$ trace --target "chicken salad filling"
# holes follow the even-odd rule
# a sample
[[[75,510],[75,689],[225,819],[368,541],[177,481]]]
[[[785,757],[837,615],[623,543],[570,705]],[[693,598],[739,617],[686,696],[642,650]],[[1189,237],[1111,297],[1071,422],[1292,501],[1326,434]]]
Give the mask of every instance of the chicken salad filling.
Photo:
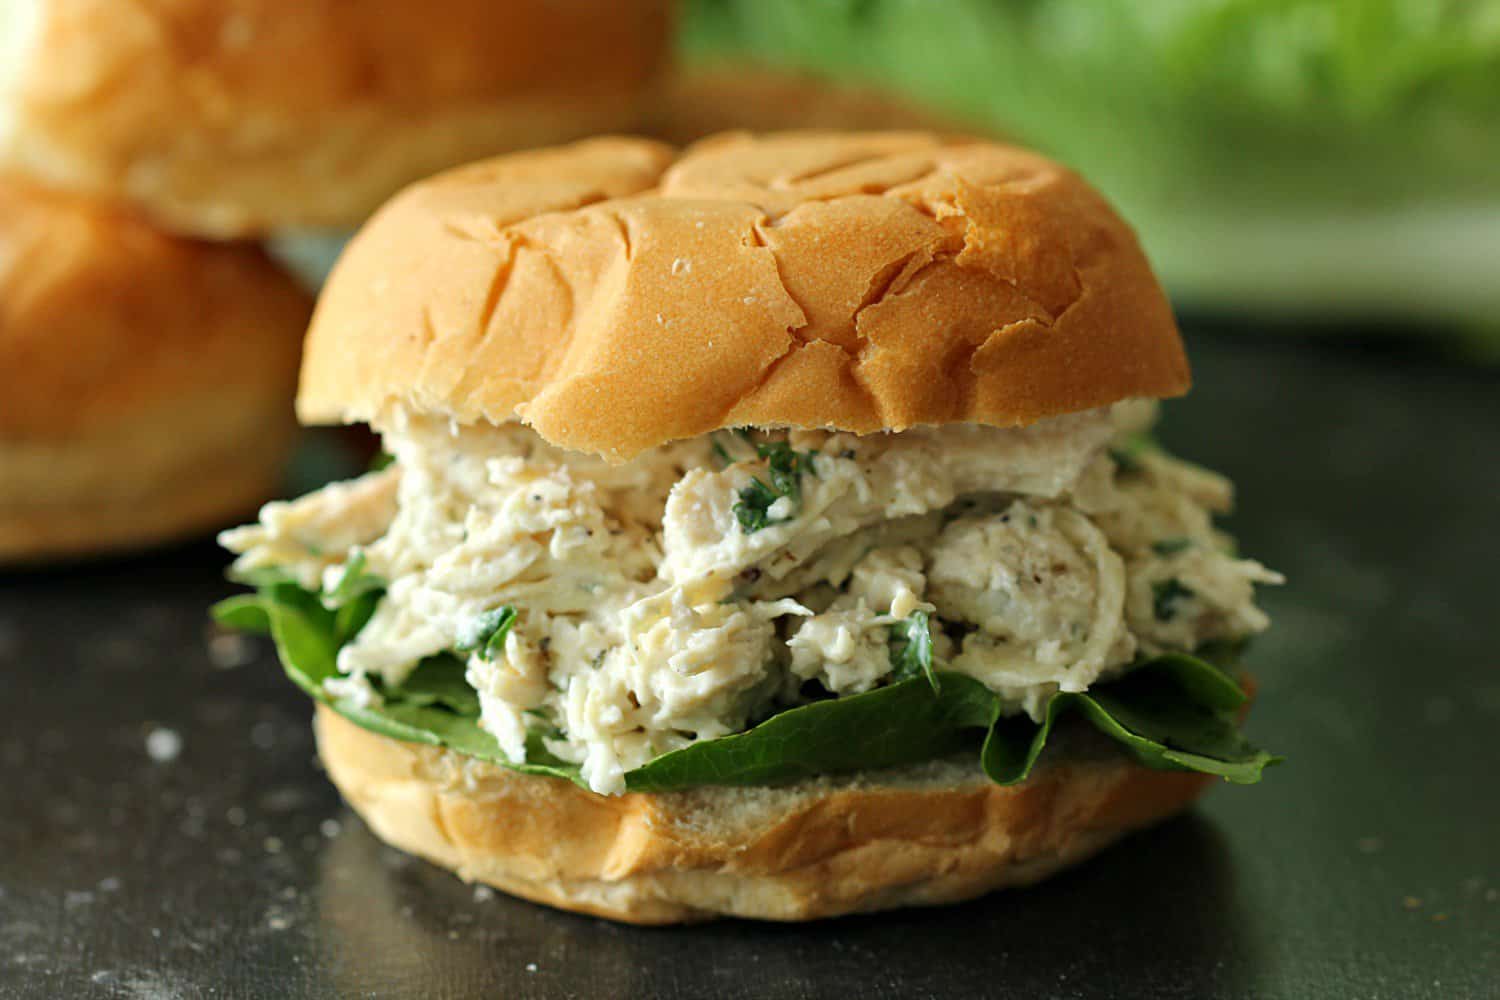
[[[1142,442],[1155,408],[1123,404],[1016,428],[953,425],[863,436],[827,431],[726,431],[657,448],[622,466],[555,448],[521,425],[463,427],[393,409],[378,424],[393,460],[384,470],[264,509],[258,523],[223,534],[242,580],[271,571],[331,605],[368,591],[363,619],[338,645],[322,691],[350,710],[372,711],[435,656],[455,659],[477,703],[477,722],[511,763],[558,762],[597,793],[624,792],[632,774],[665,754],[739,734],[790,709],[874,694],[919,674],[982,693],[994,715],[1041,724],[1057,695],[1080,695],[1148,660],[1247,637],[1268,624],[1254,602],[1254,585],[1281,579],[1258,563],[1237,557],[1212,522],[1233,500],[1228,481]]]

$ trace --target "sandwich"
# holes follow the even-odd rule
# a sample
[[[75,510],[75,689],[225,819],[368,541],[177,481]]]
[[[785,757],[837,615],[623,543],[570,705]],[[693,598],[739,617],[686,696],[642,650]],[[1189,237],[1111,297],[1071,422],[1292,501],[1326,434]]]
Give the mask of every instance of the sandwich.
[[[165,234],[129,210],[0,178],[0,565],[31,563],[137,548],[209,532],[243,518],[279,491],[283,468],[297,431],[293,408],[301,341],[313,303],[296,282],[259,251],[243,245],[215,245]]]
[[[474,880],[558,907],[647,924],[735,916],[787,921],[962,899],[1037,880],[1189,805],[1215,778],[1254,783],[1274,760],[1239,730],[1250,689],[1237,661],[1247,639],[1268,626],[1253,589],[1281,578],[1236,550],[1212,522],[1232,501],[1226,479],[1167,454],[1149,435],[1157,401],[1187,391],[1190,373],[1171,311],[1131,231],[1080,177],[1022,149],[921,133],[797,133],[717,136],[681,151],[643,139],[602,139],[477,163],[411,186],[373,216],[336,265],[308,333],[297,408],[308,423],[366,422],[380,434],[390,461],[362,477],[264,508],[257,523],[223,533],[235,578],[256,588],[215,607],[221,624],[271,633],[288,677],[315,700],[318,746],[329,776],[378,837]]]
[[[231,4],[216,0],[37,0],[0,6],[0,165],[57,188],[135,203],[167,228],[220,239],[290,230],[353,227],[407,182],[479,157],[633,126],[670,54],[670,0],[618,0],[605,4],[573,0],[244,0]]]

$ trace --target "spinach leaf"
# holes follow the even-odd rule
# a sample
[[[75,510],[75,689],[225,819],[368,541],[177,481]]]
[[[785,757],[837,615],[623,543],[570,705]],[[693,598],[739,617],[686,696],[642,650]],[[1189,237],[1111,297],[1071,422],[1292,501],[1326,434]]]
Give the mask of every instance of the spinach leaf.
[[[1259,781],[1265,768],[1281,760],[1252,746],[1239,731],[1234,713],[1246,696],[1218,669],[1196,657],[1173,654],[1148,662],[1121,678],[1082,693],[1060,692],[1050,700],[1040,726],[1024,716],[1001,719],[993,726],[981,752],[982,767],[992,780],[1007,785],[1024,781],[1030,774],[1059,718],[1075,712],[1120,744],[1139,763],[1156,769],[1187,770],[1217,775],[1232,782],[1247,784]]]
[[[231,567],[227,574],[229,580],[257,589],[272,586],[277,584],[294,582],[292,576],[283,569],[276,567],[258,567],[253,569],[241,570]]]
[[[367,571],[367,556],[363,550],[356,549],[344,564],[342,572],[336,584],[330,589],[324,590],[323,601],[326,607],[335,608],[343,606],[371,593],[384,592],[385,582],[379,577]]]
[[[216,624],[228,629],[257,634],[269,634],[271,630],[270,619],[263,606],[260,596],[255,594],[242,594],[230,597],[216,603],[209,611]]]
[[[712,785],[772,784],[813,776],[910,764],[978,748],[980,766],[993,781],[1008,785],[1028,778],[1059,721],[1074,715],[1106,734],[1144,766],[1209,773],[1240,783],[1257,782],[1265,768],[1279,759],[1250,745],[1236,727],[1235,714],[1246,698],[1227,674],[1204,657],[1233,657],[1234,649],[1205,649],[1203,657],[1174,654],[1159,657],[1084,693],[1061,693],[1051,698],[1041,724],[1023,716],[1001,716],[1001,701],[972,676],[937,670],[931,663],[930,622],[914,613],[892,642],[904,679],[862,694],[823,700],[779,712],[745,732],[695,743],[662,755],[626,775],[630,790],[657,791]],[[554,729],[542,718],[527,736],[527,763],[513,764],[479,722],[480,705],[459,657],[447,654],[427,658],[398,686],[371,680],[381,697],[376,705],[330,695],[324,682],[337,676],[337,650],[353,636],[320,597],[287,581],[264,586],[254,597],[232,598],[215,607],[215,618],[232,628],[268,625],[288,677],[304,691],[362,727],[396,739],[442,747],[522,772],[581,782],[578,768],[548,752],[543,740]],[[515,621],[513,607],[495,611],[483,643],[487,646]]]
[[[932,653],[932,640],[928,613],[916,610],[906,620],[892,627],[890,644],[893,675],[898,681],[924,675],[935,693],[940,693],[940,682],[934,667]]]
[[[480,712],[478,693],[467,681],[465,662],[450,654],[441,654],[423,659],[403,681],[399,687],[389,690],[382,686],[382,694],[394,699],[422,706],[438,705],[461,715],[477,717]]]
[[[492,735],[477,725],[480,707],[477,694],[464,678],[464,664],[456,656],[442,655],[425,658],[399,686],[372,681],[381,697],[379,705],[360,705],[351,698],[336,698],[325,688],[325,682],[340,675],[336,666],[337,650],[353,636],[339,637],[336,626],[337,614],[323,607],[319,597],[290,583],[262,589],[255,599],[270,621],[272,634],[286,675],[305,692],[363,728],[400,740],[441,746],[526,773],[578,780],[577,768],[552,758],[550,762],[535,760],[522,764],[511,764]]]
[[[776,784],[819,775],[893,766],[929,760],[976,746],[986,728],[993,722],[997,700],[980,682],[963,674],[945,674],[939,691],[920,676],[857,695],[820,701],[783,711],[743,733],[700,742],[663,755],[626,775],[631,790],[664,790],[706,785]]]
[[[368,622],[384,594],[384,589],[366,591],[336,609],[334,621],[335,632],[341,645],[356,636]]]

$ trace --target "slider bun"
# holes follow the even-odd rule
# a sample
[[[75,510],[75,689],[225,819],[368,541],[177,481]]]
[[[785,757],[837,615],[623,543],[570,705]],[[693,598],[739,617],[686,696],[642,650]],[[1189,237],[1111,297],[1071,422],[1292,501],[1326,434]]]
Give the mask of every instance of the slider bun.
[[[353,240],[325,286],[307,341],[298,412],[311,422],[371,420],[392,402],[465,423],[521,419],[554,445],[622,459],[663,443],[733,426],[831,427],[858,433],[961,421],[1013,426],[1135,397],[1166,397],[1187,391],[1190,373],[1169,306],[1130,228],[1075,174],[1039,156],[1007,146],[921,133],[796,133],[715,136],[681,152],[648,140],[611,138],[483,161],[416,184],[385,205]]]
[[[792,129],[842,129],[846,130],[923,129],[955,132],[968,130],[937,113],[876,89],[833,82],[812,74],[749,64],[710,64],[686,68],[674,76],[649,111],[648,135],[675,144],[686,144],[729,129],[764,132]]]
[[[9,169],[23,171],[53,186],[139,203],[168,227],[212,237],[241,236],[285,226],[353,227],[402,185],[443,168],[488,155],[636,125],[636,115],[669,53],[670,0],[611,0],[601,3],[542,0],[198,0],[37,0],[0,4],[0,146]]]
[[[129,213],[0,179],[0,544],[0,562],[11,563],[141,546],[210,529],[248,512],[274,492],[296,428],[292,407],[300,340],[312,303],[293,281],[254,248],[205,244],[165,235]]]
[[[682,792],[603,797],[562,780],[518,774],[430,746],[404,743],[360,728],[321,705],[314,720],[320,755],[343,796],[382,840],[473,880],[548,905],[639,924],[667,924],[730,916],[790,921],[915,905],[935,905],[973,898],[998,888],[1030,884],[1089,857],[1116,839],[1186,808],[1213,779],[1198,773],[1146,770],[1094,741],[1086,730],[1057,734],[1071,749],[1049,754],[1027,782],[1006,788],[989,782],[973,759],[955,759],[870,774],[812,779],[781,787],[709,787]]]

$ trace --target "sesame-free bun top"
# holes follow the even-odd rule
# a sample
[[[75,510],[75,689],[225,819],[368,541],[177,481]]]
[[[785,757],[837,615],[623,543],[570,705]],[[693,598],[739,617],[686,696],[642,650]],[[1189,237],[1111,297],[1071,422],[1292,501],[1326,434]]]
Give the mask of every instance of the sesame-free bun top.
[[[287,226],[354,227],[402,185],[444,168],[488,155],[634,126],[654,82],[669,60],[670,0],[191,0],[36,0],[0,4],[0,144],[5,166],[56,187],[136,202],[171,228],[214,237],[239,236]]]
[[[371,420],[392,403],[466,423],[520,419],[556,446],[622,459],[670,441],[735,426],[829,427],[860,433],[953,422],[1017,425],[1132,398],[1176,396],[1189,387],[1188,366],[1169,306],[1130,228],[1075,174],[1039,156],[1006,146],[919,133],[797,133],[716,136],[680,152],[651,141],[611,138],[480,162],[414,185],[382,208],[351,243],[325,286],[305,347],[298,413],[311,422]]]
[[[163,233],[127,209],[41,190],[0,176],[0,564],[131,548],[201,532],[241,517],[275,493],[296,431],[292,408],[301,340],[313,303],[292,279],[253,246],[199,242]]]

